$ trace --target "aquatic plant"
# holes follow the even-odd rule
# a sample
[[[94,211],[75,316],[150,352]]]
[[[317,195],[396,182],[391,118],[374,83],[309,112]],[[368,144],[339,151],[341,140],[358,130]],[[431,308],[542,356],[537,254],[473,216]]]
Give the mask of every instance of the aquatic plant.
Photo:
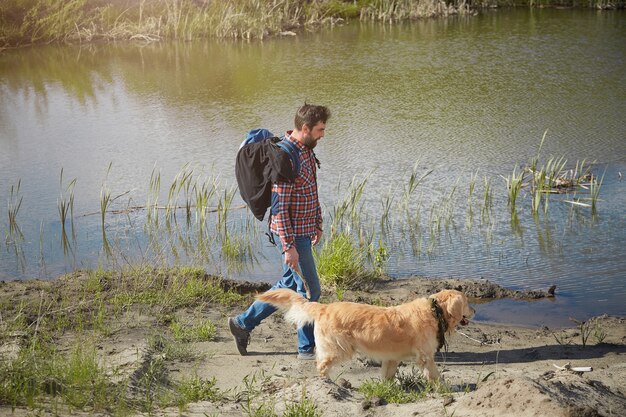
[[[389,192],[381,197],[381,206],[382,204],[381,211],[382,213],[380,217],[380,226],[381,233],[384,237],[392,227],[390,221],[391,217],[391,209],[393,206],[394,198],[390,190]]]
[[[410,198],[419,185],[423,183],[424,181],[434,170],[430,169],[418,176],[418,168],[420,164],[419,159],[414,165],[410,176],[407,184],[404,189],[402,200],[403,204],[407,204]]]
[[[111,247],[106,235],[106,225],[105,220],[107,211],[112,201],[111,196],[111,191],[106,184],[106,179],[101,186],[100,199],[101,230],[102,234],[103,243],[103,247],[107,255],[111,255],[112,253]],[[107,178],[112,166],[112,162],[110,162],[106,172]]]
[[[595,214],[597,210],[597,205],[598,199],[603,182],[606,171],[606,169],[599,181],[597,177],[591,176],[590,184],[589,188],[590,192],[591,205],[592,213]]]
[[[15,240],[16,237],[22,237],[22,233],[17,221],[17,217],[21,207],[23,199],[23,196],[20,196],[21,179],[19,179],[16,185],[11,185],[10,192],[7,204],[7,210],[9,229],[6,239],[7,241],[11,239]]]
[[[151,173],[149,183],[148,196],[148,200],[146,204],[147,212],[147,223],[149,224],[153,222],[158,226],[158,200],[160,195],[161,177],[160,171],[157,171],[156,167],[154,167]]]
[[[509,0],[481,1],[470,4],[461,0],[446,2],[438,0],[361,0],[357,2],[350,0],[323,0],[314,2],[303,0],[240,0],[218,1],[170,0],[139,1],[126,7],[113,0],[95,2],[84,0],[3,0],[0,4],[0,47],[35,43],[64,42],[84,43],[99,40],[130,40],[150,42],[168,39],[189,40],[211,37],[241,39],[263,39],[269,36],[294,35],[294,30],[341,23],[344,19],[355,18],[365,21],[392,23],[420,18],[473,13],[475,9],[496,5],[513,6]],[[515,6],[529,7],[543,7],[552,5],[581,7],[599,9],[624,8],[626,1],[590,0],[531,0],[516,3]]]
[[[76,240],[74,224],[74,190],[76,183],[76,177],[71,181],[63,191],[63,168],[61,168],[60,179],[60,185],[61,191],[59,199],[57,201],[57,207],[60,219],[62,230],[62,244],[65,256],[68,254],[70,247],[69,241],[66,230],[66,220],[69,213],[73,240]]]
[[[330,213],[331,219],[331,233],[348,231],[352,228],[358,229],[361,218],[361,214],[363,207],[360,200],[369,177],[371,173],[366,175],[363,179],[359,181],[356,176],[352,178],[348,187],[348,192],[345,198],[334,205]],[[341,181],[337,185],[337,191],[341,187]]]
[[[512,213],[516,208],[516,202],[523,184],[524,175],[524,171],[520,171],[519,173],[516,173],[516,168],[514,168],[512,174],[506,177],[504,177],[508,194],[508,204]]]

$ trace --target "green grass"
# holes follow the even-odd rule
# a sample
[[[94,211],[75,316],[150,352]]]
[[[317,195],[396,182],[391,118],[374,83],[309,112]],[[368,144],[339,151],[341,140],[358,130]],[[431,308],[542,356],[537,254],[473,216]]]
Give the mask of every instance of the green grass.
[[[297,402],[288,403],[282,416],[283,417],[319,417],[323,416],[323,412],[313,401],[306,397],[306,392],[303,392],[301,399]]]
[[[131,415],[140,412],[149,413],[165,407],[178,406],[182,411],[190,401],[216,401],[223,397],[212,381],[195,377],[174,382],[169,377],[171,363],[200,361],[206,353],[194,351],[190,343],[212,341],[217,333],[217,326],[202,313],[209,306],[213,309],[250,300],[230,291],[224,290],[218,279],[207,276],[201,269],[189,268],[165,269],[136,268],[123,271],[97,270],[72,274],[55,281],[43,281],[28,285],[35,297],[23,291],[15,298],[8,294],[0,296],[0,344],[4,347],[0,357],[0,404],[32,411],[64,415],[76,411],[117,415]],[[132,375],[123,374],[114,363],[107,363],[108,353],[106,346],[112,335],[139,325],[135,320],[144,316],[141,326],[148,326],[155,335],[146,337],[147,354],[137,356],[141,361]],[[188,317],[190,308],[196,311],[188,321],[175,317]]]
[[[201,378],[196,375],[194,375],[177,382],[175,390],[176,394],[175,396],[178,407],[182,411],[186,410],[188,404],[201,401],[206,401],[217,402],[223,398],[223,394],[216,386],[216,380],[214,376],[211,380]]]
[[[186,324],[175,321],[171,323],[169,327],[172,332],[173,336],[176,341],[187,342],[192,342],[213,341],[217,333],[217,328],[215,324],[209,320],[202,320],[191,324]]]
[[[119,40],[156,41],[168,39],[189,40],[211,37],[241,39],[261,39],[286,32],[325,25],[333,25],[346,19],[359,19],[369,21],[396,22],[428,17],[462,14],[493,5],[530,7],[567,6],[598,9],[613,8],[624,8],[624,0],[613,1],[601,0],[538,0],[516,1],[506,0],[473,2],[469,7],[466,2],[458,1],[447,2],[443,9],[437,0],[322,0],[313,2],[305,0],[245,0],[211,1],[179,0],[129,1],[127,6],[115,1],[99,0],[3,0],[0,4],[0,47],[53,42],[89,42],[101,40]]]
[[[151,270],[147,268],[141,268],[122,275],[122,279],[113,297],[112,303],[121,306],[128,306],[134,304],[159,305],[171,309],[182,307],[199,301],[210,302],[225,305],[234,305],[243,301],[243,297],[232,291],[225,291],[218,282],[205,276],[203,269],[181,267],[170,270]],[[144,275],[152,276],[151,280],[145,280]]]
[[[109,380],[98,359],[97,349],[94,345],[77,340],[69,353],[57,351],[53,345],[38,338],[32,338],[29,345],[19,351],[14,359],[0,360],[0,404],[8,404],[14,407],[19,406],[38,407],[44,397],[57,398],[63,405],[78,409],[90,409],[96,411],[109,409],[114,399],[118,397],[119,391]]]
[[[406,390],[395,380],[381,380],[374,379],[363,382],[358,390],[369,400],[375,396],[384,400],[388,403],[403,404],[419,401],[425,397],[424,393],[416,391],[410,392]]]
[[[324,285],[334,288],[345,289],[359,286],[374,278],[372,271],[366,269],[365,253],[362,248],[355,244],[347,233],[338,233],[325,240],[320,250],[315,252],[316,260],[320,282]],[[384,256],[384,249],[381,249],[380,257]]]
[[[399,372],[394,380],[387,380],[371,379],[362,383],[358,390],[364,395],[367,400],[376,397],[383,399],[388,403],[401,404],[416,402],[422,400],[432,393],[443,394],[449,394],[450,390],[446,385],[439,383],[432,383],[425,380],[422,374],[413,367],[410,372]]]

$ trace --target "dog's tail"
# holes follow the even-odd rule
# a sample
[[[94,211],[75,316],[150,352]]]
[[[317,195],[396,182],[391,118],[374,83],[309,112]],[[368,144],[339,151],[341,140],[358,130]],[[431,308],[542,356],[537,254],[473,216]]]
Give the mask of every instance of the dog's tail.
[[[280,288],[282,289],[271,290],[257,296],[256,298],[261,301],[272,305],[285,312],[285,318],[299,327],[301,327],[307,324],[312,324],[318,316],[319,312],[323,305],[316,302],[310,302],[299,294],[287,288]]]

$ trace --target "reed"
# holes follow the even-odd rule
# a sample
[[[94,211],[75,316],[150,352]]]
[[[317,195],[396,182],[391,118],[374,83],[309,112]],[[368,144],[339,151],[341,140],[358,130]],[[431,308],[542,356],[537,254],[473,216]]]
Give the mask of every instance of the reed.
[[[188,163],[186,163],[176,176],[169,188],[167,203],[165,208],[167,221],[176,220],[176,214],[178,207],[178,198],[182,190],[185,192],[185,205],[182,207],[185,208],[186,216],[188,220],[188,225],[191,215],[191,200],[189,195],[189,191],[193,178],[193,169],[189,170]]]
[[[483,177],[483,186],[482,201],[481,214],[483,214],[483,217],[488,214],[492,207],[493,203],[493,198],[491,190],[492,179],[487,177]]]
[[[225,238],[228,234],[228,214],[235,196],[236,192],[236,187],[232,187],[228,190],[224,189],[223,193],[223,197],[218,201],[217,210],[217,217],[218,217],[216,225],[218,230]]]
[[[43,219],[40,223],[39,236],[39,261],[40,269],[44,271],[45,271],[46,267],[44,252],[44,236]]]
[[[577,161],[574,169],[570,171],[571,176],[569,177],[574,180],[576,185],[580,185],[583,180],[591,176],[591,164],[585,165],[587,161],[584,159],[581,161]]]
[[[543,134],[542,137],[537,153],[537,156],[532,159],[531,161],[530,168],[531,172],[535,172],[537,169],[537,167],[542,148],[546,138],[548,131],[548,129],[546,129]]]
[[[544,177],[547,178],[547,187],[553,188],[557,185],[556,180],[563,175],[567,161],[563,156],[556,158],[550,158],[546,164],[546,169],[547,173]]]
[[[391,210],[394,204],[394,198],[390,191],[389,193],[381,197],[382,212],[380,222],[380,229],[383,236],[387,235],[391,228],[392,227],[391,222]]]
[[[7,205],[8,223],[9,227],[8,235],[6,236],[6,240],[15,240],[23,237],[23,235],[17,221],[17,217],[19,213],[22,204],[23,198],[20,194],[21,183],[21,179],[19,179],[16,185],[11,185],[10,192]]]
[[[468,196],[467,203],[471,208],[472,203],[472,199],[474,192],[477,180],[478,175],[478,171],[476,171],[472,174],[470,174],[469,183]]]
[[[449,5],[444,2],[435,0],[423,0],[419,1],[405,0],[372,0],[364,2],[364,6],[361,8],[360,15],[361,20],[372,20],[381,21],[385,23],[390,23],[419,18],[439,16],[446,16],[454,14],[464,14],[469,11],[469,7],[463,2],[451,2]]]
[[[196,221],[199,226],[199,231],[202,232],[203,228],[206,227],[207,215],[208,211],[210,208],[210,202],[213,196],[217,191],[217,185],[206,180],[207,181],[200,182],[196,181],[192,188],[195,204],[195,213]],[[220,209],[218,206],[218,212]]]
[[[534,192],[531,197],[531,210],[533,214],[537,214],[541,200],[542,195],[544,190],[544,188],[542,184],[538,184],[535,188]]]
[[[402,199],[403,203],[407,204],[410,198],[419,185],[423,183],[426,178],[435,170],[432,169],[428,170],[422,174],[418,176],[418,169],[420,162],[419,159],[414,165],[410,176],[407,185],[405,186]]]
[[[389,260],[389,249],[387,245],[379,239],[376,249],[374,251],[372,243],[367,247],[373,248],[369,251],[374,253],[374,257],[373,264],[375,273],[382,276],[384,274],[387,264]]]
[[[106,184],[106,180],[101,186],[100,199],[100,212],[101,228],[103,243],[103,247],[106,254],[110,256],[112,253],[111,247],[107,238],[106,231],[106,214],[112,201],[111,196],[111,191]],[[106,172],[106,178],[111,170],[112,166],[112,162],[110,162]]]
[[[158,226],[158,200],[160,195],[161,179],[161,175],[159,170],[158,172],[155,166],[151,173],[149,183],[148,196],[148,200],[146,205],[147,211],[147,223],[149,224],[154,222]]]
[[[331,232],[339,232],[353,228],[358,230],[358,226],[361,220],[361,214],[363,207],[360,200],[369,177],[371,173],[359,181],[356,176],[352,178],[348,188],[348,192],[346,197],[333,206],[331,213]],[[338,183],[337,187],[338,193],[342,183]]]
[[[90,42],[98,40],[137,40],[150,42],[166,39],[188,40],[211,37],[245,39],[262,39],[266,37],[292,33],[293,29],[310,28],[322,25],[333,25],[348,18],[358,18],[370,21],[394,22],[424,17],[444,16],[467,13],[470,9],[464,1],[455,1],[448,4],[439,0],[364,0],[357,2],[345,0],[327,0],[311,2],[304,0],[239,0],[217,1],[173,0],[138,1],[125,8],[113,0],[98,2],[98,6],[87,0],[4,0],[0,6],[0,38],[5,45],[12,46],[41,42]]]
[[[516,202],[523,184],[524,175],[523,171],[516,173],[516,168],[514,168],[512,174],[506,177],[504,177],[508,194],[508,204],[512,213],[516,208]]]
[[[600,192],[604,179],[606,172],[606,168],[601,178],[598,181],[597,177],[591,176],[590,187],[589,189],[590,191],[591,206],[592,214],[596,214],[597,210],[597,205],[598,199]]]
[[[74,190],[76,183],[76,177],[71,181],[63,191],[63,168],[61,168],[60,177],[60,185],[61,191],[59,199],[57,201],[57,207],[60,219],[62,230],[62,244],[65,256],[67,255],[71,247],[66,230],[66,223],[68,215],[70,216],[70,222],[72,230],[72,235],[74,242],[76,239],[74,224]]]

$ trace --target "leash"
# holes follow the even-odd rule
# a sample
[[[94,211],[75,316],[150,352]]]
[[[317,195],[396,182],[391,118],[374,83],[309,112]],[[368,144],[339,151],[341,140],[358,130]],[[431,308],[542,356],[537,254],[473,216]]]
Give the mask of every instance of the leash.
[[[500,345],[499,339],[495,342],[489,342],[481,341],[471,337],[464,333],[458,330],[456,332],[461,335],[479,344],[480,345]]]
[[[294,271],[299,275],[303,282],[305,289],[307,297],[307,299],[309,299],[310,301],[311,296],[309,286],[307,280],[304,275],[303,275],[299,266],[298,264],[295,269],[294,267],[293,270]]]

